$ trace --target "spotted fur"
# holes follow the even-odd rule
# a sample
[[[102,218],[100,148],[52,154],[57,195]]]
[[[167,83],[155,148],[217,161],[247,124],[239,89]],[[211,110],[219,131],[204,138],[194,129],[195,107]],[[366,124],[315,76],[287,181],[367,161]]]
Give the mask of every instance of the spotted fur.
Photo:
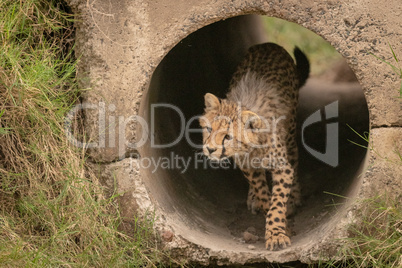
[[[287,216],[294,212],[295,206],[300,205],[300,190],[297,173],[298,161],[298,151],[296,143],[296,110],[298,99],[298,90],[306,81],[309,71],[309,63],[304,54],[297,47],[294,52],[297,66],[291,56],[281,47],[272,43],[266,43],[251,47],[235,73],[230,84],[230,90],[225,99],[220,99],[208,92],[205,96],[205,113],[200,119],[200,124],[203,129],[203,153],[212,160],[219,161],[228,158],[234,158],[236,164],[242,170],[250,185],[247,201],[248,208],[254,213],[258,210],[262,210],[266,216],[266,248],[270,250],[285,248],[291,244],[287,227]],[[270,191],[266,178],[266,170],[272,174],[272,191]]]

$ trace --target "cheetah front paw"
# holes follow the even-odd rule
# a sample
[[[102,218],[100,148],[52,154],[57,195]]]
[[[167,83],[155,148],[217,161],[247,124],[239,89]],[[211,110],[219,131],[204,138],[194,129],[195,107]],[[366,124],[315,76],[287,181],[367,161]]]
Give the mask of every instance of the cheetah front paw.
[[[267,250],[271,250],[273,251],[283,249],[291,245],[290,239],[286,234],[282,233],[274,233],[270,231],[267,231],[266,234],[266,248]]]

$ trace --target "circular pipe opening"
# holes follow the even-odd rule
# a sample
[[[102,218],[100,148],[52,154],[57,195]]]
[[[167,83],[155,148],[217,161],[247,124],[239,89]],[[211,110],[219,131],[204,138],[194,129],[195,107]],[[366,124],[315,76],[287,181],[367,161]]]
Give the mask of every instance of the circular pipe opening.
[[[264,247],[265,218],[262,214],[253,215],[247,209],[246,200],[248,189],[248,183],[239,170],[224,167],[214,168],[208,165],[196,154],[202,150],[194,148],[193,144],[201,144],[201,133],[192,130],[199,128],[198,121],[195,117],[203,113],[204,105],[204,94],[210,92],[224,99],[232,75],[237,65],[251,45],[272,40],[261,24],[262,16],[247,15],[220,21],[200,29],[184,39],[173,48],[160,63],[153,74],[149,89],[143,101],[140,113],[147,119],[151,127],[150,140],[140,151],[142,158],[149,160],[149,165],[144,163],[142,171],[144,181],[152,197],[166,217],[169,224],[175,229],[175,233],[196,244],[209,248],[240,252],[250,250],[242,240],[242,233],[250,227],[254,227],[260,239],[255,245],[253,252],[260,254],[281,254],[267,252]],[[368,108],[363,92],[349,67],[344,62],[331,65],[325,75],[318,77],[314,74],[300,91],[298,115],[300,176],[303,199],[303,205],[293,219],[292,247],[312,245],[328,230],[337,223],[335,215],[342,210],[342,206],[336,206],[345,201],[338,196],[353,197],[359,185],[359,173],[364,163],[366,149],[353,144],[350,140],[360,143],[359,139],[355,132],[362,133],[369,130]],[[332,153],[332,164],[324,163],[319,156],[328,153],[326,149],[331,143],[339,154]],[[304,121],[316,112],[321,120],[302,128]],[[336,108],[336,116],[330,117],[325,111],[325,107],[331,104]],[[337,127],[337,133],[327,131],[330,124]],[[300,140],[303,131],[304,141]]]

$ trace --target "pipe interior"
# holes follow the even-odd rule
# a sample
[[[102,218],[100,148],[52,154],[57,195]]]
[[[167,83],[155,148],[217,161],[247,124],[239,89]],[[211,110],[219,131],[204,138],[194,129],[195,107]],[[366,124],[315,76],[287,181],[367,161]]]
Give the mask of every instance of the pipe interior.
[[[367,150],[353,144],[349,140],[360,142],[354,131],[361,133],[369,130],[368,108],[363,92],[357,82],[349,83],[333,83],[311,79],[300,92],[298,118],[300,162],[300,180],[302,188],[303,204],[298,213],[292,220],[294,234],[291,245],[300,245],[318,237],[320,232],[332,224],[335,215],[340,211],[345,200],[336,196],[353,197],[359,185],[359,173],[362,168]],[[204,162],[195,156],[201,149],[195,149],[184,136],[178,143],[167,148],[157,148],[149,143],[140,149],[141,157],[170,160],[176,164],[165,167],[142,169],[144,180],[150,194],[175,230],[176,234],[181,235],[190,241],[207,247],[216,246],[225,249],[246,250],[247,246],[241,243],[242,233],[249,227],[254,226],[261,238],[255,246],[263,253],[264,215],[252,215],[247,209],[246,202],[248,183],[239,170],[231,168],[204,168]],[[170,104],[178,107],[185,117],[185,124],[192,118],[203,113],[205,93],[211,92],[224,99],[232,75],[237,65],[251,45],[269,40],[260,22],[261,17],[256,15],[246,15],[232,18],[206,26],[191,34],[176,45],[161,62],[153,74],[149,88],[142,104],[141,113],[154,128],[150,135],[156,144],[167,144],[175,141],[182,131],[181,117],[177,110],[163,104]],[[332,167],[318,160],[307,151],[301,140],[301,126],[307,117],[334,101],[338,101],[339,115],[333,122],[337,122],[339,127],[339,166]],[[324,154],[327,134],[326,129],[327,121],[310,125],[304,130],[305,144]],[[190,140],[198,145],[202,143],[200,133],[190,133]],[[181,159],[191,160],[189,168],[185,171]],[[193,129],[199,128],[197,119],[188,125]]]

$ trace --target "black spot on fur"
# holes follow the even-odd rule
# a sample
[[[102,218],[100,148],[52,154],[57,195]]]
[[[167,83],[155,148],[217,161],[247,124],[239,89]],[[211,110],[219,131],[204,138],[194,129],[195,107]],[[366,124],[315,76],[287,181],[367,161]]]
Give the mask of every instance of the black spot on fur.
[[[256,172],[254,173],[253,174],[253,178],[256,178],[260,176],[261,174],[261,172]]]

